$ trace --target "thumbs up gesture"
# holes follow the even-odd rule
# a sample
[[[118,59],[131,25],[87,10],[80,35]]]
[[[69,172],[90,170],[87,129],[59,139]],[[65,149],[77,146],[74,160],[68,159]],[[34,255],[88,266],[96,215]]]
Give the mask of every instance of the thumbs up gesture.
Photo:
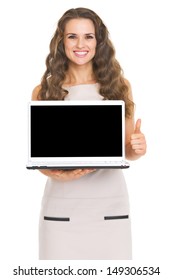
[[[144,135],[141,131],[141,119],[138,119],[136,122],[134,130],[134,132],[131,136],[131,147],[134,153],[137,155],[141,156],[145,154],[146,152],[146,140]]]

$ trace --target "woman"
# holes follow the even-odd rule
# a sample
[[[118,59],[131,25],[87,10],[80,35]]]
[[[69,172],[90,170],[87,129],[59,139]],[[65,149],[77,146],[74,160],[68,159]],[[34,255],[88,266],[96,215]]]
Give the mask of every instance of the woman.
[[[39,170],[48,177],[42,202],[42,206],[40,218],[39,245],[39,254],[40,259],[132,259],[131,240],[131,235],[128,194],[125,181],[122,170],[118,169],[77,169],[72,171],[62,170]],[[59,21],[54,35],[50,43],[50,52],[46,60],[47,67],[42,79],[41,85],[37,86],[33,91],[32,100],[45,100],[98,99],[102,100],[109,99],[117,99],[125,101],[126,124],[126,158],[134,161],[146,153],[146,144],[145,137],[140,130],[141,122],[140,118],[134,125],[134,104],[132,100],[132,95],[129,82],[123,77],[122,70],[115,56],[114,48],[108,36],[108,31],[102,20],[94,11],[84,8],[77,8],[66,11]],[[54,221],[45,219],[44,217],[69,217],[70,221]],[[110,220],[104,220],[104,216],[116,216],[116,219]]]

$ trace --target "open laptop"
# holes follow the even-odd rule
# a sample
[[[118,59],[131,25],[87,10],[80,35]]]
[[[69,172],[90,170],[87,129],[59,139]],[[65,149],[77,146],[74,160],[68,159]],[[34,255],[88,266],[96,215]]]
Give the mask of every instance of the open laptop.
[[[74,101],[31,101],[28,105],[28,125],[28,162],[26,167],[29,169],[44,169],[48,168],[65,169],[90,168],[129,168],[129,163],[125,161],[125,109],[124,101],[107,100],[91,101]]]

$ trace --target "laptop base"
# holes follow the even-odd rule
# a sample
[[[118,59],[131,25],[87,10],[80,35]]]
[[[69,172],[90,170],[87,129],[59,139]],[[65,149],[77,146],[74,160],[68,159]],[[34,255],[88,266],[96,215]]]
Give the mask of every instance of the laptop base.
[[[69,167],[71,166],[66,167],[68,166],[57,166],[59,167],[53,166],[27,166],[26,168],[30,170],[43,169],[52,169],[67,170],[84,169],[90,169],[88,168],[95,169],[126,169],[130,167],[130,165],[128,164],[124,164],[123,166],[123,164],[119,166],[75,166],[75,167],[73,166]]]

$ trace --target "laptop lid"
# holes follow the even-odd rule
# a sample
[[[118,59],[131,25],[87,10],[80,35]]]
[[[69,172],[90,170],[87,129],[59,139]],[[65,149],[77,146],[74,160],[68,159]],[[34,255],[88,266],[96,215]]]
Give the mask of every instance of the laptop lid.
[[[70,101],[31,101],[28,105],[29,109],[28,124],[28,160],[27,169],[55,168],[59,169],[78,168],[125,168],[129,167],[129,163],[125,162],[125,147],[124,143],[125,123],[125,114],[124,101],[111,100],[99,101],[79,101],[74,100]]]

